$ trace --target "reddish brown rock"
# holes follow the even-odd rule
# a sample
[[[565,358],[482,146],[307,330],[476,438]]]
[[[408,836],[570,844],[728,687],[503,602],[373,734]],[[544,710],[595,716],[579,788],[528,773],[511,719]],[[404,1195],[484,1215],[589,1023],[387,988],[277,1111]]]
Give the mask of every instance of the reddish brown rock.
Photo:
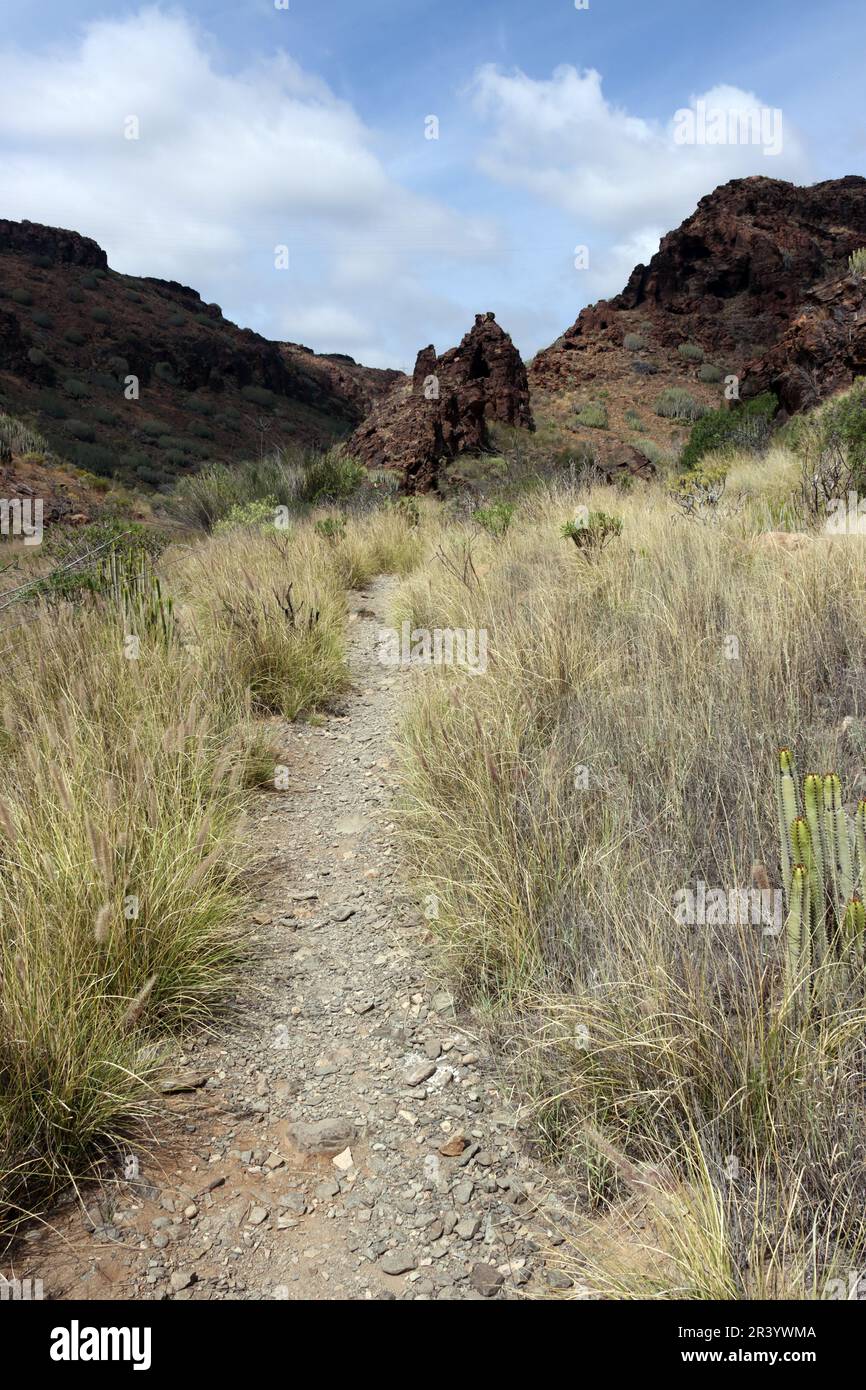
[[[625,333],[646,331],[654,348],[665,350],[686,381],[695,376],[697,367],[676,361],[675,348],[687,342],[701,346],[709,359],[740,375],[748,362],[766,354],[787,331],[809,291],[828,278],[843,274],[851,251],[866,244],[866,178],[851,176],[806,187],[762,177],[733,180],[702,199],[693,215],[666,236],[648,266],[637,265],[621,295],[586,308],[556,343],[536,356],[529,375],[534,388],[554,392],[587,380],[603,379],[609,367],[621,357]]]
[[[508,425],[534,430],[526,369],[509,335],[496,323],[493,313],[476,315],[475,325],[456,347],[438,357],[432,344],[419,352],[412,377],[397,384],[348,440],[347,450],[369,468],[399,471],[401,486],[408,491],[425,491],[436,488],[441,464],[461,454],[481,451],[488,445],[488,421],[496,420]]]
[[[866,281],[850,274],[828,281],[811,290],[785,333],[765,356],[747,364],[741,384],[741,396],[746,399],[767,390],[774,392],[779,400],[784,417],[817,404],[827,396],[852,384],[855,378],[866,374]]]
[[[280,346],[284,358],[297,374],[296,378],[309,396],[311,403],[324,410],[333,410],[335,401],[340,403],[344,415],[353,425],[362,421],[377,401],[399,382],[406,380],[404,372],[395,369],[366,367],[344,353],[319,354],[304,345],[283,342]]]

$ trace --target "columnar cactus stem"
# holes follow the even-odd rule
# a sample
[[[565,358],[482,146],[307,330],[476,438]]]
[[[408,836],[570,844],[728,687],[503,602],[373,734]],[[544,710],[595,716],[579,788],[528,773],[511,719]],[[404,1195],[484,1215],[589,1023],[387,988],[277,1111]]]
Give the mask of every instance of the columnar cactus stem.
[[[808,873],[803,865],[794,865],[791,872],[788,913],[785,925],[785,983],[787,997],[791,996],[809,969],[808,950],[809,935],[808,930]]]
[[[833,978],[852,980],[853,973],[862,972],[866,961],[866,908],[858,891],[866,882],[866,798],[859,803],[852,828],[842,802],[841,781],[836,773],[806,775],[799,797],[793,760],[789,750],[782,749],[779,756],[778,803],[781,844],[780,853],[788,907],[785,934],[785,979],[788,995],[819,969],[822,985]]]
[[[792,859],[791,830],[792,822],[800,813],[796,779],[796,771],[792,754],[788,748],[782,748],[779,754],[779,775],[777,789],[783,883],[786,897],[786,902],[790,902],[790,886]],[[864,816],[864,850],[866,850],[866,816]]]

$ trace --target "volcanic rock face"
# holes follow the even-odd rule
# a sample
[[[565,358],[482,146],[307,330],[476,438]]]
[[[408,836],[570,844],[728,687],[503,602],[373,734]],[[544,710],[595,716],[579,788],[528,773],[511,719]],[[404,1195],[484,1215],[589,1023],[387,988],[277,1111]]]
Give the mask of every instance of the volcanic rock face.
[[[432,345],[419,351],[411,381],[400,382],[379,404],[346,443],[348,451],[371,469],[398,469],[404,490],[425,491],[436,487],[442,463],[460,454],[479,451],[487,445],[487,422],[492,419],[513,426],[534,430],[526,369],[508,334],[496,322],[493,313],[477,314],[474,326],[458,346],[438,357]]]
[[[816,405],[826,396],[850,385],[856,377],[866,374],[866,280],[850,274],[827,281],[808,292],[802,305],[784,334],[764,357],[747,364],[741,386],[742,398],[748,398],[767,390],[774,392],[779,399],[783,415],[787,416]]]
[[[118,474],[129,481],[162,485],[210,460],[236,461],[277,445],[327,445],[349,433],[399,374],[365,369],[347,358],[320,357],[301,346],[276,344],[225,319],[218,305],[204,303],[197,291],[173,281],[122,275],[109,269],[104,251],[95,242],[72,231],[0,219],[0,410],[33,419],[55,453],[92,473]],[[130,376],[136,382],[134,399],[126,389]]]
[[[324,410],[333,410],[335,401],[341,403],[347,419],[356,424],[366,416],[376,402],[380,399],[398,382],[405,380],[405,373],[395,369],[366,367],[344,354],[318,354],[307,347],[292,343],[281,343],[280,347],[284,358],[309,396],[312,405]]]
[[[866,179],[852,176],[804,188],[762,177],[735,180],[702,199],[695,213],[676,230],[667,234],[648,266],[638,265],[621,295],[583,310],[575,323],[556,343],[535,358],[529,376],[534,387],[555,392],[584,378],[604,375],[597,356],[622,347],[625,334],[642,328],[654,344],[673,354],[681,344],[695,344],[732,374],[743,375],[746,364],[764,356],[785,334],[809,291],[827,278],[843,274],[850,253],[866,243]],[[697,370],[678,364],[687,381]]]

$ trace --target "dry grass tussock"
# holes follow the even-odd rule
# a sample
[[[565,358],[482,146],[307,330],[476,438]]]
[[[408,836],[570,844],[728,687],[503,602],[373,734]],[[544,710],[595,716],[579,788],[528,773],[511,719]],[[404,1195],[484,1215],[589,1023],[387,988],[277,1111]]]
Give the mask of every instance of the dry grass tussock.
[[[406,840],[420,890],[438,903],[435,930],[462,993],[512,1040],[513,1063],[551,1152],[568,1164],[588,1217],[587,1230],[565,1259],[584,1288],[617,1297],[818,1297],[839,1269],[863,1268],[866,1185],[862,1123],[864,992],[862,973],[798,1018],[782,1007],[781,937],[748,920],[684,925],[675,918],[677,895],[696,887],[749,888],[752,862],[765,864],[772,886],[781,885],[774,787],[774,755],[782,743],[796,749],[803,770],[836,768],[848,798],[863,794],[866,757],[866,570],[861,539],[813,543],[780,558],[754,542],[754,529],[777,521],[790,458],[777,457],[761,492],[745,461],[733,461],[748,500],[704,523],[683,517],[660,487],[627,494],[540,489],[520,504],[504,537],[483,536],[472,523],[447,525],[431,542],[426,562],[399,588],[393,618],[421,628],[486,628],[489,654],[485,675],[436,668],[418,679],[402,730]],[[560,533],[578,506],[622,516],[622,534],[595,552],[578,551]]]
[[[98,595],[80,593],[72,603],[59,594],[6,609],[3,642],[16,656],[0,666],[0,737],[5,773],[0,813],[0,1233],[11,1231],[23,1214],[42,1210],[58,1188],[85,1171],[91,1156],[120,1141],[147,1111],[151,1082],[171,1033],[201,1022],[220,1006],[244,946],[239,920],[249,848],[242,840],[244,810],[254,784],[273,780],[277,755],[256,715],[294,717],[325,705],[347,687],[344,653],[345,586],[389,566],[406,573],[418,548],[401,520],[384,514],[350,520],[342,546],[319,536],[310,517],[283,534],[264,526],[227,527],[219,536],[169,548],[159,562],[161,590],[141,556],[118,561]]]

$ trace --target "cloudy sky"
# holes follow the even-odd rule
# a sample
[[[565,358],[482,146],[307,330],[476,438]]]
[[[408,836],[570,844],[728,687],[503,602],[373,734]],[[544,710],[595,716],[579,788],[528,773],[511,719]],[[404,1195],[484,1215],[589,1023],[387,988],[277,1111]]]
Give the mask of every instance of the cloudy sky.
[[[17,0],[0,12],[0,215],[74,228],[100,241],[115,269],[190,283],[240,324],[323,351],[344,351],[372,365],[411,366],[417,348],[431,341],[441,350],[459,339],[478,311],[493,309],[526,357],[555,338],[588,302],[621,289],[635,261],[649,259],[663,232],[683,219],[703,194],[730,178],[758,172],[803,182],[866,171],[866,122],[861,91],[866,13],[862,0],[725,0],[456,0],[200,0],[138,7],[97,0]],[[714,139],[720,121],[745,112],[765,112],[764,143]]]

